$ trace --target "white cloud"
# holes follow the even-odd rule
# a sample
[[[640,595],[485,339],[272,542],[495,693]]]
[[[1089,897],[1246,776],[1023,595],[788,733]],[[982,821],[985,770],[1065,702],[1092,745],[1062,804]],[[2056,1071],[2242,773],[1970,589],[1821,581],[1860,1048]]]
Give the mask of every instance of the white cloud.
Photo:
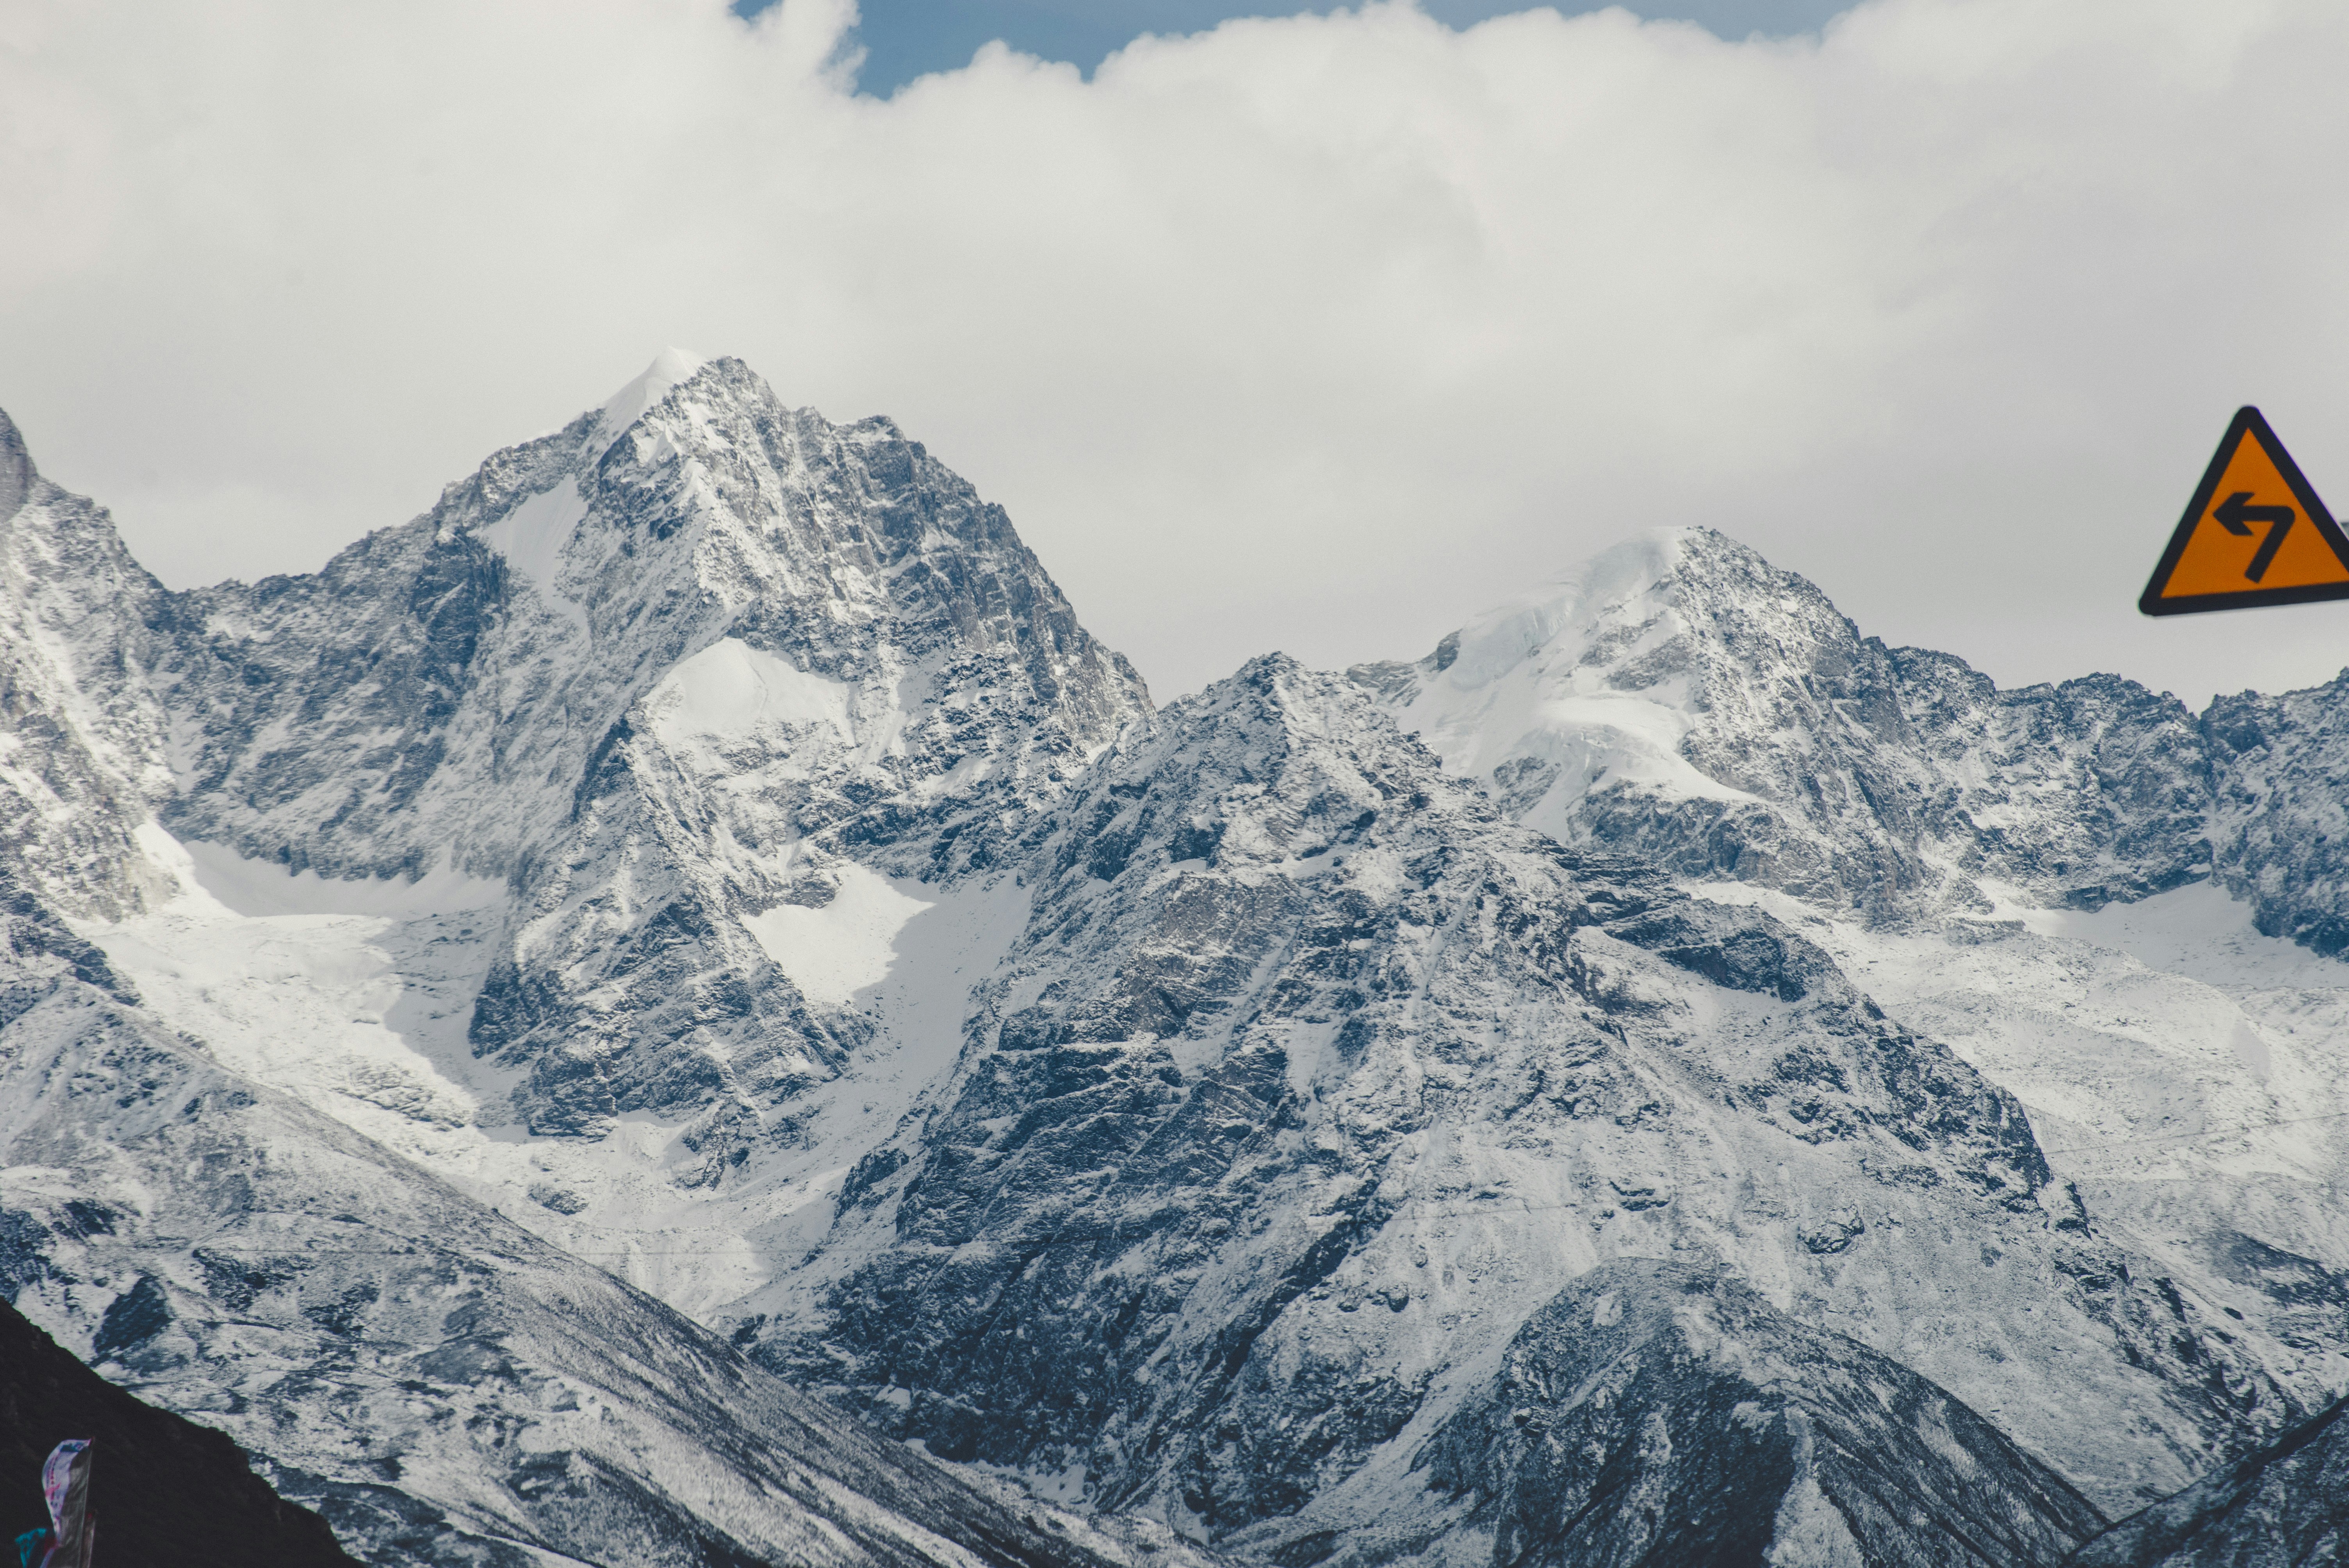
[[[2233,407],[2259,401],[2320,490],[2349,510],[2349,337],[2339,285],[2349,8],[2319,0],[1873,0],[1812,41],[1724,44],[1689,26],[1536,12],[1455,33],[1400,6],[1137,43],[1092,80],[998,50],[883,102],[854,97],[831,57],[848,13],[825,0],[792,0],[747,30],[716,0],[410,0],[397,5],[0,0],[0,389],[49,473],[114,505],[132,543],[172,583],[311,566],[363,530],[410,516],[489,450],[589,407],[669,342],[745,356],[786,397],[843,418],[885,410],[1005,505],[1093,625],[1170,696],[1275,645],[1320,664],[1417,652],[1482,606],[1649,522],[1713,521],[1817,580],[1871,633],[1955,650],[2009,682],[2114,667],[2185,694],[2323,679],[2349,659],[2349,610],[2333,605],[2145,624],[2133,599]]]

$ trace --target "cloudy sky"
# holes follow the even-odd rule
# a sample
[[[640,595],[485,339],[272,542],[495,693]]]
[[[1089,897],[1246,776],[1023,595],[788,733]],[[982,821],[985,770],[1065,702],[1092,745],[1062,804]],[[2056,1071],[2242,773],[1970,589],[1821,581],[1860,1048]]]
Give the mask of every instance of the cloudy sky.
[[[995,46],[936,75],[903,47],[860,88],[857,17],[843,0],[784,0],[745,21],[722,0],[0,1],[0,396],[48,474],[111,505],[132,547],[173,585],[314,567],[360,532],[412,516],[488,452],[595,405],[667,344],[745,357],[788,399],[843,419],[886,411],[1009,510],[1092,625],[1170,696],[1277,645],[1319,665],[1422,653],[1450,627],[1646,525],[1707,522],[1815,579],[1870,634],[1953,650],[2008,684],[2114,668],[2186,696],[2324,680],[2349,661],[2349,604],[2143,621],[2133,601],[2231,412],[2259,403],[2320,491],[2349,510],[2349,8],[2333,0],[1870,0],[1811,33],[1725,40],[1692,23],[1544,10],[1486,18],[1394,4],[1140,39],[1087,70]]]

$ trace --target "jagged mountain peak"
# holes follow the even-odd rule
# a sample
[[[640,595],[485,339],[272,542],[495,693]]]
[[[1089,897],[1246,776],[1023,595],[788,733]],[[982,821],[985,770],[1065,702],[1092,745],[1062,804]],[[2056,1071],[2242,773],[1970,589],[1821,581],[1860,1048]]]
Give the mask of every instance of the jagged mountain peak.
[[[136,839],[150,817],[179,840],[328,882],[504,885],[496,960],[472,1012],[471,1046],[523,1078],[513,1112],[545,1130],[596,1130],[630,1108],[759,1117],[834,1073],[863,1030],[828,984],[818,1004],[778,961],[759,918],[782,904],[820,905],[853,862],[900,876],[949,880],[988,868],[1150,697],[1130,664],[1096,643],[1004,514],[885,419],[840,425],[789,407],[740,360],[664,355],[613,399],[554,433],[495,452],[421,517],[357,540],[316,573],[168,594],[131,562],[98,509],[47,487],[7,524],[26,692],[47,692],[45,724],[88,753],[70,778],[55,746],[16,786],[36,884],[73,912],[123,915],[189,882],[167,839],[146,855]]]
[[[1415,664],[1358,666],[1352,676],[1377,693],[1457,771],[1481,780],[1506,811],[1564,841],[1645,853],[1685,877],[1757,883],[1884,921],[1996,918],[2018,907],[2100,907],[2207,876],[2210,854],[2200,835],[2208,749],[2192,717],[2173,698],[2109,676],[2003,692],[1952,655],[1889,647],[1857,630],[1814,585],[1713,530],[1663,531],[1609,552],[1555,585],[1475,621]]]
[[[626,432],[643,413],[678,386],[691,378],[709,362],[705,356],[672,346],[661,351],[644,370],[605,401],[598,412],[597,425],[613,441]]]

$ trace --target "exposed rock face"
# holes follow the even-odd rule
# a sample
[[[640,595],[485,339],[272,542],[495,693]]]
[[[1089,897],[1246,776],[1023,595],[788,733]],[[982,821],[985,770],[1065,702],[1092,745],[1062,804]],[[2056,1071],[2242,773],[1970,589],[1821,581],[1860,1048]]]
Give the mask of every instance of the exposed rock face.
[[[2270,698],[2252,692],[2214,701],[2202,720],[2214,755],[2220,761],[2220,786],[2210,825],[2221,880],[2232,893],[2253,906],[2261,931],[2287,937],[2332,956],[2349,951],[2349,810],[2344,810],[2343,784],[2349,772],[2349,672],[2327,686]]]
[[[1577,576],[1463,629],[1417,664],[1361,666],[1353,672],[1456,770],[1484,781],[1506,811],[1565,841],[1642,854],[1683,877],[1752,882],[1884,921],[1924,914],[1991,915],[2001,899],[2090,909],[2178,886],[2209,872],[2202,822],[2212,788],[2205,738],[2183,706],[2111,676],[2004,692],[1953,657],[1865,639],[1813,585],[1709,529],[1673,530],[1609,551]]]
[[[2349,1400],[2344,1400],[2230,1467],[2118,1524],[2065,1561],[2078,1568],[2292,1568],[2341,1562],[2349,1553]]]
[[[1810,1324],[1828,1324],[1951,1388],[2092,1493],[2122,1505],[2178,1485],[2252,1410],[2285,1411],[2247,1337],[2210,1336],[2203,1306],[2141,1281],[2049,1175],[2018,1106],[1951,1055],[1885,1019],[1815,947],[1765,915],[1693,901],[1642,863],[1577,855],[1500,816],[1346,682],[1269,657],[1128,734],[1059,813],[1032,869],[1030,925],[975,997],[963,1058],[926,1108],[848,1177],[833,1232],[802,1271],[750,1303],[771,1315],[761,1358],[804,1378],[833,1383],[936,1451],[1048,1473],[1081,1465],[1098,1504],[1160,1508],[1220,1538],[1299,1541],[1350,1476],[1419,1450],[1460,1396],[1455,1380],[1575,1278],[1626,1255],[1724,1264]],[[1410,1502],[1385,1515],[1361,1501],[1349,1528],[1403,1529]]]

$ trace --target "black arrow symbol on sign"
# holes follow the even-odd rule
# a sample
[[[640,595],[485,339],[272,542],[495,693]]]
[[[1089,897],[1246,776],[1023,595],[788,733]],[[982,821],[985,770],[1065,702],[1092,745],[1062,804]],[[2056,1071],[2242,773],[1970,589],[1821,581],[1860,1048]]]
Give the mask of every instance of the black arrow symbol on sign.
[[[2230,495],[2213,511],[2214,518],[2234,536],[2248,537],[2252,533],[2251,521],[2268,522],[2272,526],[2246,568],[2245,576],[2255,584],[2261,581],[2295,519],[2295,510],[2288,506],[2250,506],[2251,491],[2237,491]]]

